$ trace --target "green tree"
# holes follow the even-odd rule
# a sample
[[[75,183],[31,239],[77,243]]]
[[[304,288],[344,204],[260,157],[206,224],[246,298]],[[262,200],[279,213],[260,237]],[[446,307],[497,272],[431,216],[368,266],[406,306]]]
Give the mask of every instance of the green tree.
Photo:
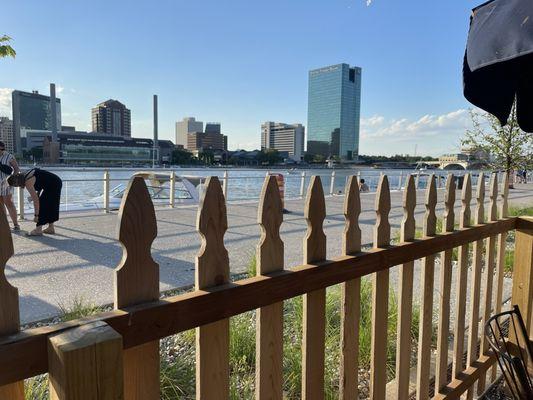
[[[189,151],[182,149],[173,149],[171,159],[173,164],[180,165],[189,165],[193,163],[193,155]]]
[[[0,36],[0,58],[9,57],[15,58],[16,54],[16,52],[10,44],[11,38],[6,35],[2,35],[4,36]]]
[[[198,159],[206,165],[212,165],[214,162],[214,155],[213,151],[206,149],[208,150],[202,150],[202,151],[198,153]]]
[[[313,161],[314,155],[309,153],[306,153],[304,156],[304,161],[307,163],[311,163]]]
[[[314,154],[313,161],[315,163],[324,163],[326,159],[326,157],[320,154],[316,154],[315,156]]]
[[[502,127],[497,118],[488,113],[470,110],[472,122],[472,128],[467,130],[464,137],[461,142],[463,146],[484,151],[490,156],[487,162],[491,168],[508,172],[517,169],[530,168],[533,164],[533,135],[527,133],[521,130],[517,123],[516,104],[512,108],[507,125]]]

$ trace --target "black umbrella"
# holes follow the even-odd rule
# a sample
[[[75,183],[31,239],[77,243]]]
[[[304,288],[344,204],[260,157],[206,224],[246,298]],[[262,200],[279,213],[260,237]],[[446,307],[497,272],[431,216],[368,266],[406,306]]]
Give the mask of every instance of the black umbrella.
[[[517,119],[520,126],[525,132],[533,132],[533,0],[491,0],[473,10],[463,68],[464,88],[464,96],[473,104],[497,117],[502,125],[506,124],[515,100],[517,101]]]

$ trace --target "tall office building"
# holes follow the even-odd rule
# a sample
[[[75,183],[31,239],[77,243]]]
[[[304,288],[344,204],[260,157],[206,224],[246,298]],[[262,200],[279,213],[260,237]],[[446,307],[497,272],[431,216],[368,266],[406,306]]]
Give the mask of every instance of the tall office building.
[[[131,111],[123,104],[116,100],[111,99],[97,105],[97,106],[92,109],[92,131],[100,133],[104,133],[117,136],[131,137]]]
[[[205,126],[205,133],[216,133],[220,134],[221,132],[221,124],[216,122],[207,122]]]
[[[227,136],[220,133],[212,132],[211,133],[205,132],[193,132],[187,134],[187,150],[194,152],[204,150],[227,150]]]
[[[6,150],[10,153],[14,153],[14,136],[13,121],[7,117],[0,117],[0,141],[4,143],[6,147]]]
[[[268,121],[261,125],[261,150],[274,149],[280,152],[287,152],[290,158],[296,161],[301,161],[304,153],[304,143],[305,129],[303,125],[299,124],[289,124],[272,122]]]
[[[21,152],[25,145],[26,138],[22,136],[24,132],[30,130],[51,131],[53,127],[52,116],[52,108],[49,96],[42,95],[35,91],[30,93],[16,90],[12,92],[13,131],[15,152]],[[61,127],[61,102],[59,98],[56,98],[56,127]]]
[[[307,152],[313,154],[320,154],[327,157],[336,156],[346,160],[350,160],[357,157],[359,148],[360,112],[361,88],[361,67],[352,67],[343,63],[309,71],[308,114],[308,131]]]
[[[189,133],[199,132],[203,132],[203,122],[197,120],[193,117],[187,117],[180,121],[176,122],[175,127],[175,145],[182,145],[187,150],[188,136]]]

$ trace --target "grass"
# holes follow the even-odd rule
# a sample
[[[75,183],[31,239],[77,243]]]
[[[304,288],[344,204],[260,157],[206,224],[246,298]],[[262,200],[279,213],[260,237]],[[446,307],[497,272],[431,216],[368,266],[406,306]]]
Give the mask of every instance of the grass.
[[[87,302],[83,297],[76,296],[70,305],[59,304],[60,312],[60,318],[61,322],[64,322],[89,316],[103,311],[103,308]]]
[[[524,207],[520,207],[513,206],[509,207],[509,215],[512,216],[533,216],[533,206]]]

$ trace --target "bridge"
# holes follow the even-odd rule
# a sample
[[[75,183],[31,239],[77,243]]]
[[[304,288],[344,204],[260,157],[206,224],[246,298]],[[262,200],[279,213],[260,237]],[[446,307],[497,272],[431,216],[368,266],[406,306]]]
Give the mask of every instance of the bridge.
[[[425,161],[417,163],[417,168],[424,165],[437,167],[438,169],[445,170],[474,170],[481,169],[485,168],[487,164],[481,161],[477,160],[470,161],[466,160],[441,160],[437,161]]]

